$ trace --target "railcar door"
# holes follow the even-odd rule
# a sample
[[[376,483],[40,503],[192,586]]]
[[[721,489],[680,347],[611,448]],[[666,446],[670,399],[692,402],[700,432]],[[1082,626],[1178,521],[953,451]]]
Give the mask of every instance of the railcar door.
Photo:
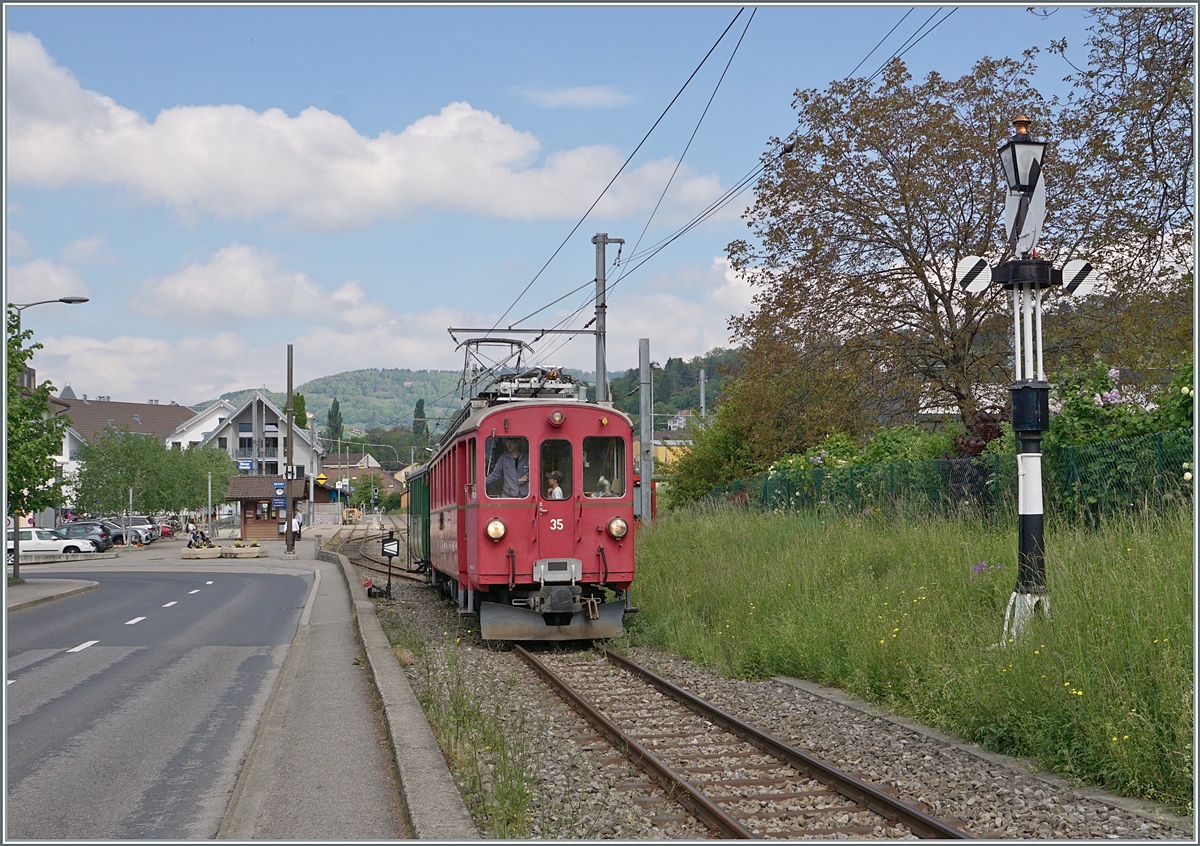
[[[568,439],[549,438],[541,442],[536,472],[538,504],[537,529],[537,559],[544,561],[551,559],[577,559],[576,549],[579,524],[577,512],[580,504],[579,487],[573,456],[574,444]]]

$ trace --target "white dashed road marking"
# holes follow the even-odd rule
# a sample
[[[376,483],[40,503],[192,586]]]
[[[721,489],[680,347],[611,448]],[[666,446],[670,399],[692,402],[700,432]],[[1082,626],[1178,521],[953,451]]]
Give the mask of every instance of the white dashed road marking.
[[[80,652],[85,649],[97,643],[97,640],[90,640],[79,645],[71,649],[67,650],[67,652],[74,653]]]
[[[125,625],[132,625],[137,623],[147,618],[143,616],[141,617],[137,617],[131,620],[126,622]]]
[[[206,584],[207,585],[211,585],[215,582],[211,581],[207,581]]]
[[[177,601],[173,601],[161,606],[164,608],[168,608],[178,603],[175,602]]]
[[[189,592],[189,595],[194,594],[200,592],[200,589],[196,589]]]

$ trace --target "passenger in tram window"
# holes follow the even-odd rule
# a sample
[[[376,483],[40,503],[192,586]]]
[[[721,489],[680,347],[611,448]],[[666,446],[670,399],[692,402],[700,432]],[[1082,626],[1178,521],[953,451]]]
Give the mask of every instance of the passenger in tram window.
[[[564,494],[561,485],[563,474],[558,471],[551,471],[547,476],[547,481],[548,491],[547,498],[553,500],[560,500],[564,498]]]

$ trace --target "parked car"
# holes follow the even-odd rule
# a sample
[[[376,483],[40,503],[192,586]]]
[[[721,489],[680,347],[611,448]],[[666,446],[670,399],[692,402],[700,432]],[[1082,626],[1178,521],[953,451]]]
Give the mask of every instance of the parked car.
[[[162,522],[159,526],[161,537],[174,537],[175,531],[171,525]]]
[[[55,531],[66,539],[75,538],[85,538],[92,541],[99,551],[105,551],[113,547],[114,543],[111,533],[98,521],[78,521],[62,525]]]
[[[147,529],[151,535],[151,540],[157,540],[161,535],[161,531],[159,525],[154,521],[143,515],[133,515],[127,518],[128,523],[136,527]]]
[[[73,554],[83,552],[96,552],[96,547],[90,540],[83,538],[64,538],[53,530],[36,528],[19,530],[21,553],[31,553]],[[10,565],[13,561],[14,531],[10,529],[7,533],[7,549],[6,560]]]
[[[114,544],[125,545],[126,541],[125,536],[126,529],[128,528],[130,540],[134,544],[149,544],[153,539],[148,527],[135,525],[125,526],[118,520],[106,519],[100,521],[112,536]]]

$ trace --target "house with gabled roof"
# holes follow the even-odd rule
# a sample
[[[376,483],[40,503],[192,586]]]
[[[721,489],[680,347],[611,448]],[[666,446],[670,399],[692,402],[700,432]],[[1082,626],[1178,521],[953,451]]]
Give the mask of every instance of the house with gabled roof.
[[[166,445],[174,449],[185,449],[193,445],[201,444],[215,429],[237,410],[233,404],[223,398],[209,406],[178,426],[164,438]],[[216,446],[226,450],[229,444],[217,442]]]
[[[255,390],[243,404],[234,410],[202,438],[200,446],[214,446],[225,449],[235,461],[240,473],[251,475],[279,475],[284,473],[287,444],[287,420],[285,412],[277,407],[265,394]],[[292,463],[297,469],[296,478],[302,478],[323,465],[321,459],[324,452],[314,440],[312,430],[295,427]]]

